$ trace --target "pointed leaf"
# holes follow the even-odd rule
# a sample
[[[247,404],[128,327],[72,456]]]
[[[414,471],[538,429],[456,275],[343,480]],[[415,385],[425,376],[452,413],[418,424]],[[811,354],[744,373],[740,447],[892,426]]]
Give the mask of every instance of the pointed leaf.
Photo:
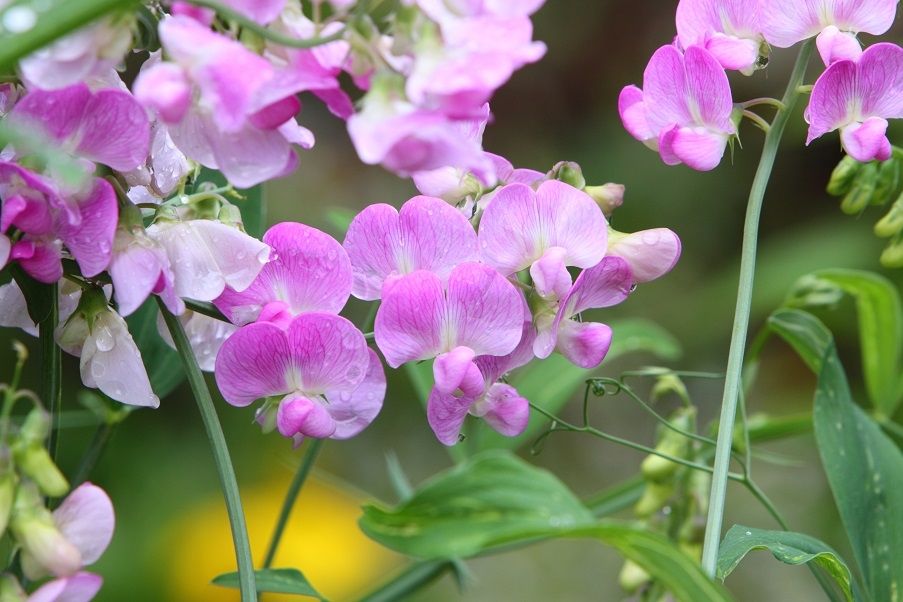
[[[317,598],[323,601],[327,600],[313,588],[301,572],[292,568],[281,568],[277,569],[267,569],[255,571],[255,586],[257,591],[261,593],[265,592],[291,594]],[[239,577],[237,571],[216,576],[211,583],[219,586],[239,589]]]
[[[767,320],[768,326],[794,348],[810,369],[817,373],[821,367],[821,363],[828,347],[834,341],[830,332],[817,318],[804,311],[795,309],[779,309],[772,313]]]
[[[850,570],[834,550],[819,540],[800,533],[756,529],[735,524],[725,536],[720,548],[717,569],[717,578],[724,580],[739,563],[748,552],[758,549],[769,549],[777,560],[790,565],[799,565],[810,562],[818,564],[832,576],[841,588],[847,601],[854,600],[852,588],[853,584]]]
[[[480,455],[438,475],[420,487],[412,497],[393,509],[382,508],[372,504],[363,506],[364,514],[360,521],[362,529],[368,536],[389,548],[406,554],[427,558],[464,558],[480,553],[496,542],[532,538],[537,533],[550,535],[557,531],[592,523],[593,517],[568,488],[549,472],[532,466],[512,455],[496,452]]]

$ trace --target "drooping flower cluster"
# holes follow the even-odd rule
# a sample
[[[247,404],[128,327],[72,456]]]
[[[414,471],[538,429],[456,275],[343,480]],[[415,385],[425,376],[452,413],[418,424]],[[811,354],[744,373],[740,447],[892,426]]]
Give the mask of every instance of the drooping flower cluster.
[[[880,34],[890,29],[896,10],[897,0],[883,0],[865,3],[852,0],[823,0],[802,2],[779,0],[680,0],[676,14],[677,35],[674,44],[661,47],[651,58],[644,75],[643,90],[631,85],[622,90],[618,109],[627,132],[659,152],[664,162],[671,165],[683,162],[695,169],[708,170],[718,166],[729,139],[735,135],[746,105],[733,105],[728,80],[723,70],[738,70],[747,75],[767,65],[771,46],[788,47],[815,35],[817,48],[827,68],[815,83],[805,117],[810,125],[806,143],[840,128],[842,148],[858,161],[887,160],[890,156],[890,144],[886,137],[887,119],[903,117],[903,51],[894,44],[880,43],[863,51],[856,35],[861,32]]]

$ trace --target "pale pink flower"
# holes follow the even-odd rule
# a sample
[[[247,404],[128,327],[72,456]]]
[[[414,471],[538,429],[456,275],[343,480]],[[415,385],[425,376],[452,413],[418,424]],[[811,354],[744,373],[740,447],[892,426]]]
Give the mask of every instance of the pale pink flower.
[[[887,118],[903,118],[903,48],[889,43],[878,43],[867,48],[857,62],[847,59],[839,60],[831,64],[815,83],[806,112],[809,129],[807,144],[826,133],[839,129],[843,147],[856,161],[887,160],[891,155],[891,146],[886,136]]]
[[[710,51],[725,69],[738,70],[749,76],[757,67],[764,41],[759,21],[759,0],[680,0],[676,13],[676,24],[679,43],[685,49],[693,45],[699,45]]]
[[[658,228],[629,233],[621,233],[609,227],[607,255],[620,257],[627,261],[631,269],[634,284],[644,283],[658,278],[670,271],[674,266],[679,258],[681,251],[681,242],[674,232],[665,228]]]
[[[623,124],[630,134],[658,151],[666,164],[674,165],[682,162],[697,170],[711,170],[719,164],[730,136],[736,135],[736,127],[731,118],[733,108],[730,89],[726,74],[716,58],[708,51],[698,46],[690,46],[683,55],[675,46],[669,45],[660,48],[654,53],[644,73],[643,91],[634,86],[624,87],[619,98],[619,111]]]

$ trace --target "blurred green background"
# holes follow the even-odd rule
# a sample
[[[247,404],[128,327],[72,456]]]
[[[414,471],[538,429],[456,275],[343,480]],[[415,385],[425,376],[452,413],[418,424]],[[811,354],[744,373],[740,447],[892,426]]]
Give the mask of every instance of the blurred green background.
[[[518,72],[490,103],[496,120],[486,129],[483,148],[511,159],[514,166],[546,170],[562,159],[580,163],[588,184],[625,183],[625,202],[611,223],[621,232],[668,226],[683,242],[682,258],[669,276],[639,287],[623,305],[595,313],[594,320],[644,316],[677,336],[685,353],[668,367],[683,370],[724,371],[734,302],[745,201],[761,148],[762,132],[744,122],[740,145],[711,173],[698,173],[684,166],[670,167],[623,130],[617,112],[617,95],[625,84],[642,85],[642,72],[654,49],[672,40],[675,1],[550,0],[534,17],[535,38],[549,45],[545,59]],[[118,522],[112,545],[94,569],[106,582],[97,600],[236,600],[238,595],[206,583],[235,565],[216,472],[198,412],[187,386],[182,386],[155,410],[138,410],[119,426],[90,480],[106,488],[115,504]],[[445,449],[435,439],[403,373],[392,373],[384,411],[362,435],[348,442],[327,442],[317,463],[314,483],[303,492],[276,566],[296,564],[325,595],[341,601],[389,576],[401,558],[380,551],[356,531],[359,500],[373,497],[395,502],[387,477],[387,456],[393,454],[414,484],[452,464]],[[764,207],[751,333],[755,332],[798,276],[819,268],[846,267],[879,271],[900,284],[901,274],[880,269],[877,259],[883,245],[870,231],[882,212],[874,207],[859,218],[844,216],[823,189],[833,167],[842,156],[836,132],[805,147],[806,126],[799,106],[784,139]],[[326,217],[329,209],[357,210],[374,201],[399,205],[417,193],[412,184],[380,169],[359,164],[341,123],[309,96],[299,119],[318,136],[314,149],[301,152],[301,166],[292,176],[267,185],[267,224],[299,220],[339,236]],[[449,576],[417,595],[416,600],[616,600],[624,598],[616,579],[622,563],[615,552],[589,541],[554,541],[506,554],[467,562],[470,573],[463,595]],[[261,558],[285,490],[301,457],[278,435],[263,436],[252,422],[253,410],[233,408],[215,398],[242,489],[256,558]],[[761,446],[782,459],[781,465],[755,463],[754,477],[782,511],[793,529],[815,535],[852,559],[810,434]],[[636,473],[643,455],[581,434],[558,434],[531,461],[556,473],[578,494],[586,497]],[[750,411],[790,414],[810,409],[815,379],[787,347],[775,341],[767,347],[759,380],[748,403]],[[738,600],[820,599],[824,596],[807,569],[783,566],[761,551],[746,558],[726,582]],[[592,423],[610,433],[650,444],[656,427],[640,409],[618,397],[594,402]],[[735,102],[763,96],[780,97],[795,56],[795,49],[774,52],[769,68],[748,78],[731,73]],[[824,317],[835,332],[856,395],[862,391],[852,302]],[[738,522],[767,529],[777,526],[743,489],[731,485],[724,528]],[[721,396],[721,381],[687,380],[702,425],[716,418]],[[73,471],[91,436],[92,428],[72,428],[61,432],[61,466]],[[657,361],[652,356],[633,353],[592,372],[610,377]],[[74,408],[79,382],[76,359],[67,356],[63,407]],[[24,386],[40,389],[37,340],[28,340],[33,356]],[[1,342],[2,366],[12,366],[8,343]],[[576,419],[581,408],[576,399],[563,414]],[[893,124],[890,139],[900,144],[902,129]],[[821,67],[813,62],[807,81],[811,83]],[[2,339],[29,337],[4,330]],[[881,38],[900,43],[899,32]],[[645,396],[650,382],[637,386]]]

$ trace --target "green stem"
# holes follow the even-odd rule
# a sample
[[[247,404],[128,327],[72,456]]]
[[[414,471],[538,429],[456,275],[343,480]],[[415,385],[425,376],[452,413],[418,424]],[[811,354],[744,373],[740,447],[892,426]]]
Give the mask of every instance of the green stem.
[[[311,469],[323,443],[323,439],[312,439],[309,444],[293,481],[288,490],[279,516],[272,537],[262,568],[267,569],[271,567],[276,551],[290,514],[302,487]]]
[[[380,588],[362,598],[357,602],[392,602],[406,599],[413,593],[421,589],[441,576],[447,570],[453,568],[454,562],[442,560],[418,561],[411,565]]]
[[[101,457],[102,453],[110,439],[115,427],[115,423],[105,422],[97,426],[88,449],[85,453],[79,466],[73,476],[70,482],[73,488],[85,481]]]
[[[703,569],[711,576],[715,575],[722,525],[731,452],[733,430],[743,366],[743,358],[749,322],[754,275],[759,220],[764,196],[774,163],[781,137],[799,93],[814,42],[809,39],[801,48],[782,101],[785,107],[778,112],[765,138],[763,150],[750,192],[744,228],[738,294],[731,339],[719,427],[702,560]]]
[[[59,320],[59,298],[58,283],[54,283],[46,287],[45,292],[48,296],[47,303],[49,307],[49,313],[39,325],[39,331],[42,359],[42,398],[51,415],[53,424],[48,441],[48,450],[52,458],[57,458],[58,431],[60,415],[62,380],[61,375],[61,350],[54,339]]]
[[[242,602],[255,602],[257,597],[253,564],[248,536],[237,483],[226,441],[208,389],[179,318],[169,311],[158,296],[158,304],[181,359],[201,415],[213,453],[220,479],[232,533],[238,569]]]

